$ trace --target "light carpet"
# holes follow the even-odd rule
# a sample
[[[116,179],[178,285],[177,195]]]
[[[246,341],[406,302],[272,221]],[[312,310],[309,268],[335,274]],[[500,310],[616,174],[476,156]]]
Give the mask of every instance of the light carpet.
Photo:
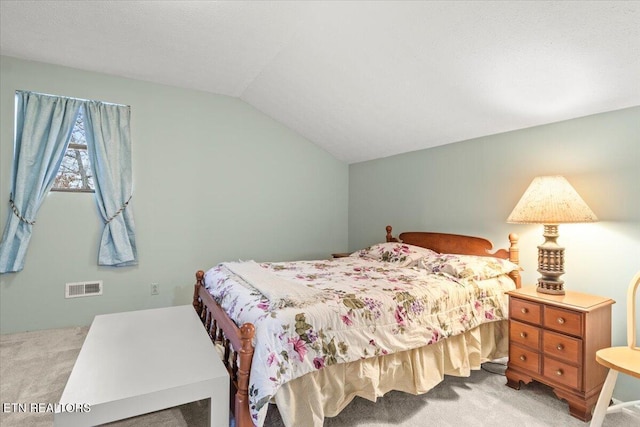
[[[518,392],[505,385],[504,366],[495,364],[485,364],[483,370],[473,372],[469,378],[446,377],[444,381],[426,394],[417,396],[392,391],[374,403],[357,397],[339,416],[325,420],[325,427],[372,426],[433,426],[550,427],[585,427],[589,424],[569,416],[567,403],[557,399],[550,388],[537,383],[522,386]],[[84,327],[9,334],[0,336],[0,399],[3,405],[0,421],[1,427],[49,427],[53,425],[53,415],[49,413],[19,413],[11,410],[11,403],[54,403],[58,402],[88,330]],[[207,425],[208,401],[201,401],[125,420],[112,423],[108,427],[160,426],[174,427]],[[640,417],[630,413],[617,413],[606,416],[604,427],[640,427]],[[279,427],[283,425],[276,406],[270,405],[265,427]]]

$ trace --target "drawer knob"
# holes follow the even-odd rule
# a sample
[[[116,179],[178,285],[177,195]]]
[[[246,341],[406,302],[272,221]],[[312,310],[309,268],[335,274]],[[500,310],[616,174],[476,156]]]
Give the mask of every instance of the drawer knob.
[[[556,372],[557,377],[558,376],[562,376],[563,375],[563,371],[562,369],[558,369]]]
[[[557,350],[562,351],[564,348],[563,344],[560,343],[556,346]]]
[[[565,319],[561,317],[557,318],[557,323],[562,325],[563,324],[565,323]]]
[[[527,333],[525,332],[521,332],[520,335],[520,337],[525,338],[527,337]]]
[[[527,314],[528,313],[528,309],[524,307],[522,309],[521,307],[521,311],[523,314]]]
[[[522,355],[519,357],[521,361],[526,361],[526,356],[524,355]]]

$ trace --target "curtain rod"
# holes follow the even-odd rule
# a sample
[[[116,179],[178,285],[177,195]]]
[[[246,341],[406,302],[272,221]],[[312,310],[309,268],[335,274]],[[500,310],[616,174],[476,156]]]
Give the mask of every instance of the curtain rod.
[[[96,100],[65,96],[60,95],[48,94],[40,92],[24,90],[16,90],[16,93],[20,92],[23,93],[30,93],[47,96],[68,99],[76,100],[84,102],[99,102],[105,104],[119,106],[123,106],[131,109],[130,105],[114,103],[105,101]]]

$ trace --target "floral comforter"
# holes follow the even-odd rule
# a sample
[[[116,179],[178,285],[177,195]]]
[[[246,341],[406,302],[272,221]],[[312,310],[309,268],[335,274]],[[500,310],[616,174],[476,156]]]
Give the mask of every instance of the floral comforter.
[[[257,290],[222,264],[209,270],[205,275],[205,285],[214,298],[238,325],[251,321],[256,327],[255,348],[249,384],[250,411],[255,425],[262,425],[269,402],[282,384],[312,371],[322,369],[326,366],[407,350],[430,344],[473,328],[483,323],[504,319],[508,316],[504,292],[515,287],[513,281],[505,275],[483,280],[426,269],[417,265],[401,267],[394,263],[354,256],[332,260],[260,263],[261,267],[277,276],[321,291],[319,299],[310,304],[289,303],[282,308],[272,310],[268,300]]]

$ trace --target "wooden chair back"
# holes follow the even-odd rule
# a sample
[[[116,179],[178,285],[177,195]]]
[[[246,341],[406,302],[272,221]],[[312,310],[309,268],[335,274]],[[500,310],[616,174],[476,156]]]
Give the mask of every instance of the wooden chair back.
[[[636,332],[637,325],[636,320],[636,293],[640,283],[640,270],[631,281],[628,289],[627,298],[627,342],[629,347],[633,349],[637,349]]]

